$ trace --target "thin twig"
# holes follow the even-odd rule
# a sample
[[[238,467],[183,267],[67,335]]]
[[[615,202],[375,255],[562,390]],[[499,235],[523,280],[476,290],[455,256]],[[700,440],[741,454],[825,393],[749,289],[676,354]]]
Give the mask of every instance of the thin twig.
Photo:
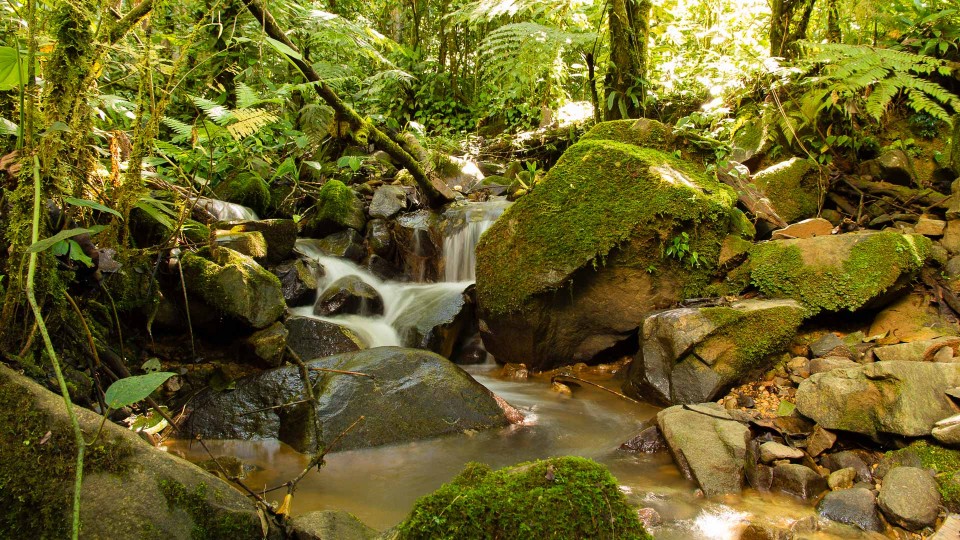
[[[276,409],[306,403],[310,403],[314,400],[308,399],[304,399],[296,401],[282,404],[253,410],[241,413],[237,416],[243,416]]]
[[[634,403],[641,404],[641,402],[631,398],[621,393],[598,384],[573,375],[562,374],[556,375],[551,378],[551,383],[556,382],[565,382],[569,381],[589,385],[597,388]]]
[[[255,498],[258,502],[262,504],[265,509],[272,514],[276,515],[271,504],[260,495],[244,484],[240,478],[229,474],[218,460],[212,453],[206,445],[201,436],[197,435],[196,439],[207,453],[211,459],[216,465],[225,478],[239,486],[251,496]]]
[[[311,371],[325,372],[332,373],[349,375],[366,377],[371,378],[376,378],[372,375],[360,372],[340,370],[328,368],[312,367],[307,368]]]

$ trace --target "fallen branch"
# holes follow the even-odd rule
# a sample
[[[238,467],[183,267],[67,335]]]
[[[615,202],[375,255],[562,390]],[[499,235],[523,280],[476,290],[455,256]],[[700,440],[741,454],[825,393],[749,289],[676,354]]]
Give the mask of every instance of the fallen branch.
[[[366,377],[371,378],[375,377],[372,375],[360,372],[341,370],[326,368],[314,367],[310,367],[309,370],[314,371],[332,373],[349,375]]]
[[[618,397],[637,404],[642,404],[642,402],[629,397],[621,393],[598,384],[573,375],[563,374],[552,376],[551,379],[551,383],[556,382],[564,383],[565,382],[574,382],[580,384],[585,384],[599,389],[612,394]]]

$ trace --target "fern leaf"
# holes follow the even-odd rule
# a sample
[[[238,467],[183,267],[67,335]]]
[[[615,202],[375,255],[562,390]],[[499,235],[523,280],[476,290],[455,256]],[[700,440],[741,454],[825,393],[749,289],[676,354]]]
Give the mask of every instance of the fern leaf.
[[[881,119],[893,97],[899,92],[898,86],[891,81],[885,80],[879,82],[873,89],[871,93],[866,100],[865,105],[865,110],[867,114],[875,120],[879,121]]]
[[[236,122],[226,126],[226,129],[235,140],[239,141],[255,133],[265,126],[278,121],[278,117],[263,109],[252,108],[250,109],[239,109],[232,112],[233,117],[237,119]]]
[[[164,116],[162,119],[162,123],[174,131],[178,135],[171,141],[175,143],[184,142],[192,138],[193,134],[193,126],[185,123],[173,118]]]
[[[207,117],[219,125],[223,126],[230,122],[234,118],[230,110],[226,107],[210,100],[197,96],[189,96],[195,105],[203,111]]]

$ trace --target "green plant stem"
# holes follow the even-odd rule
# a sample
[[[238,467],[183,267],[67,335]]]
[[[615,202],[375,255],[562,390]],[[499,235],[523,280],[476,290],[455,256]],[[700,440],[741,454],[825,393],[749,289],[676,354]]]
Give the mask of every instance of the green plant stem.
[[[29,256],[28,271],[26,290],[27,298],[35,317],[38,328],[42,336],[47,354],[50,358],[73,429],[77,448],[77,456],[74,491],[74,501],[72,519],[72,538],[76,540],[79,536],[80,522],[80,506],[83,463],[86,444],[81,428],[77,419],[65,380],[53,345],[46,327],[38,304],[35,297],[34,284],[38,256],[38,252],[31,252]],[[32,229],[32,243],[36,243],[39,238],[39,228],[41,204],[41,186],[39,158],[35,155],[33,159],[34,193],[34,205]]]

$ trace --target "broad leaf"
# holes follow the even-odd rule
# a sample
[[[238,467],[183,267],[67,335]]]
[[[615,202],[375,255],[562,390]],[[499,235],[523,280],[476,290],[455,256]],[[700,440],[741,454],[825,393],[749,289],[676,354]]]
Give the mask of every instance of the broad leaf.
[[[302,56],[296,51],[287,45],[281,42],[266,36],[264,36],[265,40],[277,51],[290,58],[301,61],[303,60]]]
[[[51,237],[37,241],[28,248],[28,252],[33,253],[38,253],[46,250],[63,240],[67,239],[86,233],[94,234],[97,230],[96,229],[80,228],[74,228],[72,229],[64,230]]]
[[[76,206],[85,207],[109,213],[122,219],[122,215],[117,211],[94,201],[83,199],[79,199],[71,197],[66,197],[65,201],[70,204]]]
[[[19,61],[17,49],[11,47],[0,47],[0,91],[8,91],[23,85],[26,78],[26,63]]]
[[[112,409],[117,409],[131,405],[144,399],[176,373],[170,372],[156,372],[144,375],[134,376],[118,380],[112,384],[107,390],[104,397],[107,406]]]

